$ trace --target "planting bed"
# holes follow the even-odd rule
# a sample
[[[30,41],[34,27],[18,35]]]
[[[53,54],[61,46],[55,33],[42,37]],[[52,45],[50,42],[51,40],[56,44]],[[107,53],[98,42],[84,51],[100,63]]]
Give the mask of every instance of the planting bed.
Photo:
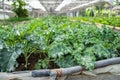
[[[95,66],[95,62],[99,60],[107,59],[115,57],[120,57],[120,32],[104,26],[102,28],[98,28],[95,24],[90,23],[92,24],[85,23],[78,21],[71,21],[70,18],[64,17],[57,17],[53,16],[55,17],[47,17],[39,19],[35,19],[27,23],[21,25],[17,25],[16,27],[12,26],[8,27],[0,27],[0,65],[0,71],[2,72],[21,71],[30,70],[45,69],[50,68],[48,69],[63,68],[70,67],[79,65],[83,66],[88,70],[93,70]],[[69,79],[67,80],[73,80],[71,79],[73,78]]]
[[[73,19],[83,21],[91,22],[95,23],[99,23],[112,26],[116,27],[120,27],[120,16],[115,16],[111,17],[113,16],[109,17],[103,17],[105,16],[96,17],[84,17],[80,16],[82,17],[74,17],[70,19]]]

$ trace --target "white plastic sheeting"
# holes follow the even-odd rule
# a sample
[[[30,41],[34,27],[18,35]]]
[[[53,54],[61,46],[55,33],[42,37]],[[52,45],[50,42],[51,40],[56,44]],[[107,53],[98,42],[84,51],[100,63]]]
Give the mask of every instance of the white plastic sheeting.
[[[80,5],[70,9],[70,11],[77,10],[85,8],[92,6],[99,5],[101,3],[107,3],[111,4],[111,0],[96,0],[92,1],[88,3]]]
[[[2,19],[8,19],[10,17],[8,15],[1,13],[0,14],[0,19],[4,20]]]
[[[46,10],[40,2],[41,1],[35,0],[30,0],[29,3],[30,6],[35,9],[40,9],[44,11],[46,11]]]
[[[120,5],[115,7],[114,6],[113,10],[120,10]]]
[[[93,0],[75,0],[73,1],[69,4],[63,7],[62,8],[59,12],[60,13],[66,13],[67,12],[68,14],[70,9],[83,4],[89,3],[91,1],[95,1]]]
[[[71,3],[73,0],[64,0],[55,10],[55,11],[59,11],[65,6]]]
[[[40,9],[44,11],[46,11],[46,10],[42,4],[41,4],[39,0],[23,0],[27,3],[29,4],[26,6],[30,6],[35,9]],[[12,5],[13,3],[13,1],[12,0],[6,1],[8,0],[4,0],[4,4],[7,5]],[[3,1],[1,0],[0,0],[1,3]]]
[[[12,5],[13,2],[11,1],[4,0],[4,4],[8,5]]]
[[[54,12],[57,13],[55,12],[61,13],[65,13],[71,11],[69,12],[79,10],[85,8],[96,5],[98,5],[102,2],[106,2],[110,4],[113,4],[116,0],[62,0],[64,1],[60,0],[24,0],[26,3],[27,1],[28,7],[27,8],[25,7],[27,9],[30,11],[33,9],[38,10],[43,13],[45,12],[49,12],[48,13],[52,10],[53,14]],[[12,0],[9,1],[5,0],[5,4],[11,5],[12,4]],[[119,2],[120,0],[118,0]],[[59,1],[59,3],[57,2]],[[1,1],[3,0],[0,0]]]
[[[15,13],[13,11],[0,9],[0,16],[1,18],[0,19],[4,19],[4,14],[5,16],[5,18],[14,17],[15,15]]]

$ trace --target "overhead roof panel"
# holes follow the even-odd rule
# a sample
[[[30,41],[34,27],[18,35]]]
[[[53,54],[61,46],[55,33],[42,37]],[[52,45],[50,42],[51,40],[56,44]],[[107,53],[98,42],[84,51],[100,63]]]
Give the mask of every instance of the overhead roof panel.
[[[63,6],[59,12],[65,12],[74,7],[84,4],[91,2],[89,1],[94,1],[92,0],[73,0],[69,3],[68,1],[69,4]]]
[[[64,7],[67,5],[68,5],[74,0],[64,0],[55,10],[55,11],[59,11]]]
[[[113,3],[113,0],[73,0],[70,4],[63,6],[59,12],[60,13],[69,12],[70,11],[77,10],[89,7],[95,5],[99,5],[101,3],[109,3],[109,4]]]
[[[91,1],[87,3],[79,5],[68,10],[71,10],[69,11],[77,10],[85,8],[92,6],[98,5],[102,3],[106,3],[111,4],[111,0],[94,0],[92,1]]]
[[[73,2],[69,5],[68,6],[67,8],[69,9],[79,5],[85,4],[91,2],[87,0],[82,1],[78,0],[77,0]],[[93,0],[91,0],[91,1],[92,1]],[[63,7],[63,9],[64,9],[64,8]]]
[[[114,3],[112,2],[116,0],[24,0],[25,2],[29,2],[26,4],[28,4],[33,8],[37,10],[42,10],[44,13],[44,11],[51,12],[56,12],[54,11],[59,12],[67,12],[68,11],[80,9],[81,7],[85,7],[87,5],[91,6],[89,5],[94,4],[90,2],[97,1],[104,1],[112,3]],[[9,3],[9,2],[5,4],[11,4],[11,2]],[[4,1],[6,2],[7,0]],[[13,0],[9,0],[11,1]],[[3,0],[0,0],[1,1]]]
[[[41,5],[40,1],[36,0],[30,0],[29,3],[30,6],[35,9],[40,9],[44,11],[46,11],[46,10],[42,4]]]
[[[56,8],[63,0],[39,0],[44,7],[45,7],[48,12],[54,12],[54,11]]]

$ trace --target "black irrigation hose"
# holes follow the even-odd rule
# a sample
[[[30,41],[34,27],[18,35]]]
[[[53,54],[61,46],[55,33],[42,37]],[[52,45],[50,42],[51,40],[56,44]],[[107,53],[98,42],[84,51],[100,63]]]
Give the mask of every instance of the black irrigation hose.
[[[53,75],[55,75],[59,77],[70,74],[79,72],[85,69],[84,67],[80,66],[77,66],[73,67],[67,68],[57,69],[50,70],[50,69],[36,70],[32,71],[32,76],[35,77],[47,77]],[[105,67],[106,66],[115,64],[119,64],[120,62],[120,57],[115,57],[117,58],[113,58],[104,60],[97,61],[95,64],[95,68]]]
[[[95,64],[95,68],[105,67],[106,66],[115,64],[119,64],[120,62],[120,57],[115,57],[117,58],[113,58],[104,60],[97,61]]]

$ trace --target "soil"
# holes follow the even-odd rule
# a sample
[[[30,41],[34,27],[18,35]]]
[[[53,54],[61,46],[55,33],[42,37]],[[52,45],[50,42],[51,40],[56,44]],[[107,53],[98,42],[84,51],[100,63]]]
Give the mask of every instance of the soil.
[[[17,60],[17,61],[19,65],[16,69],[15,71],[19,71],[30,70],[35,70],[35,65],[38,61],[40,59],[45,59],[45,55],[41,55],[41,53],[34,53],[29,57],[28,62],[28,66],[29,67],[25,68],[25,60],[24,55],[20,55],[18,59]],[[60,68],[52,61],[50,61],[48,68],[51,69]]]

